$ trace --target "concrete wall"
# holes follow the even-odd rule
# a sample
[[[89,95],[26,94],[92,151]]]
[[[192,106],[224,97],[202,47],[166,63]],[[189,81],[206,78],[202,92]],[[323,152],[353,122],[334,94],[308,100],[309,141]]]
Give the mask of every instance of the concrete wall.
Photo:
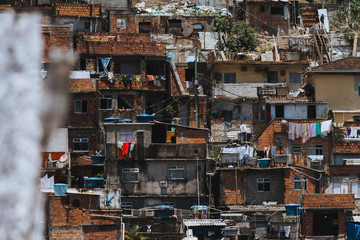
[[[283,176],[284,174],[282,169],[277,169],[279,170],[274,169],[266,171],[260,169],[258,170],[253,170],[247,171],[246,175],[245,186],[245,195],[246,197],[245,204],[261,204],[265,201],[274,201],[279,203],[277,204],[282,204],[284,200],[284,180]],[[271,180],[270,187],[270,191],[266,192],[258,192],[257,183],[257,178],[270,178]]]
[[[274,65],[261,65],[233,64],[223,64],[219,63],[214,65],[214,67],[212,71],[213,73],[218,72],[222,73],[222,78],[220,83],[224,83],[224,73],[236,73],[236,83],[267,83],[267,76],[266,71],[278,71],[278,83],[288,83],[289,79],[289,72],[297,72],[301,73],[306,69],[306,65],[280,65],[282,64]],[[295,90],[301,87],[302,83],[298,85],[287,85],[291,90]],[[247,70],[242,72],[241,66],[246,66]],[[285,75],[283,76],[280,75],[280,71],[285,71]]]
[[[54,19],[54,24],[61,25],[68,24],[72,24],[74,33],[75,32],[101,32],[102,30],[102,25],[101,20],[100,20],[96,18],[88,18],[68,17],[57,17],[55,18]],[[90,29],[85,29],[85,23],[89,23],[90,25]]]
[[[287,119],[308,119],[307,112],[307,104],[278,104],[280,105],[284,105],[284,118]],[[324,110],[324,109],[328,109],[327,104],[319,104],[317,105],[316,106],[316,119],[321,119],[321,116]],[[275,105],[271,105],[271,117],[274,118],[276,117]]]
[[[111,8],[109,9],[127,10],[131,5],[129,6],[129,2],[131,4],[131,0],[88,0],[87,2],[91,4],[100,4],[102,9],[105,10]]]
[[[196,169],[196,159],[191,160],[165,160],[159,161],[155,160],[147,161],[146,166],[139,166],[139,183],[126,183],[121,181],[120,186],[123,191],[122,194],[125,196],[133,195],[154,196],[167,196],[188,195],[196,196],[197,192]],[[185,169],[185,180],[169,180],[168,168],[173,166],[184,167]],[[205,187],[206,178],[205,173],[205,162],[200,160],[199,163],[199,169],[200,193],[204,194],[206,188]],[[119,176],[122,181],[122,169],[137,166],[131,163],[119,162]],[[162,189],[160,186],[160,181],[164,181],[167,182],[167,187]]]
[[[348,189],[348,193],[352,193],[351,184],[351,183],[356,182],[360,182],[359,177],[357,174],[351,174],[347,175],[331,175],[327,177],[327,179],[326,183],[324,187],[324,193],[327,194],[333,194],[333,183],[347,183]]]
[[[317,74],[309,77],[308,82],[314,85],[315,89],[315,97],[316,101],[325,101],[329,103],[330,110],[360,110],[360,101],[359,91],[355,89],[355,75],[349,75],[333,74],[323,75]],[[337,122],[352,121],[352,115],[360,113],[349,113],[347,114],[335,114],[334,121]],[[338,80],[341,79],[341,81]]]
[[[54,130],[53,131],[46,146],[43,148],[43,152],[68,152],[68,129],[66,128],[58,128]]]
[[[147,157],[150,159],[195,159],[194,151],[198,150],[198,155],[199,159],[205,159],[206,157],[206,144],[177,144],[167,143],[163,144],[159,143],[161,144],[152,144],[150,145],[148,150],[147,151]]]

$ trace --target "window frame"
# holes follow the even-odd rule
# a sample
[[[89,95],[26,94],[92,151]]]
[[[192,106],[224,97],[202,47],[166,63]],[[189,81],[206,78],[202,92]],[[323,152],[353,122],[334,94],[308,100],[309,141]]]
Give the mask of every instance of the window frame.
[[[116,28],[119,29],[125,29],[127,28],[126,23],[126,19],[124,18],[117,18],[116,23],[117,23]]]
[[[175,166],[169,166],[168,169],[168,180],[185,180],[185,167],[181,165],[177,165]],[[171,177],[172,174],[170,172],[173,171],[177,171],[175,172],[182,171],[183,173],[183,177]]]
[[[348,194],[349,192],[349,187],[348,182],[333,182],[332,190],[332,194]],[[335,186],[335,184],[339,184],[340,186],[340,193],[336,193],[334,192]],[[345,192],[341,192],[342,186],[342,185],[346,186],[346,190],[348,191]]]
[[[351,193],[353,193],[355,198],[360,198],[360,182],[351,182]],[[357,190],[358,191],[354,191],[355,189],[354,185],[358,185],[356,186]]]
[[[301,154],[301,149],[302,151],[301,144],[294,144],[296,145],[292,145],[292,154]],[[296,151],[293,150],[296,149]]]
[[[232,84],[236,83],[236,73],[234,72],[230,72],[228,73],[224,73],[224,84]],[[231,78],[230,80],[230,76],[234,78],[233,79]]]
[[[293,190],[297,191],[302,190],[307,190],[307,178],[303,176],[294,176],[293,179]],[[301,188],[301,184],[302,180],[304,183],[304,189]],[[298,184],[300,184],[300,187],[298,188],[295,186]]]
[[[315,155],[320,156],[324,155],[324,148],[323,144],[311,144],[307,145],[307,155]],[[310,149],[311,151],[315,151],[315,154],[310,153]],[[320,155],[318,152],[318,151],[322,153]]]
[[[270,192],[271,190],[271,179],[269,178],[257,178],[257,192]],[[266,185],[268,185],[268,190],[266,190]],[[262,190],[258,187],[262,186]]]
[[[279,78],[278,74],[279,75],[278,71],[268,71],[267,74],[267,83],[278,83],[279,79]],[[274,79],[271,78],[274,77]]]
[[[87,114],[88,112],[88,100],[74,100],[74,113],[77,114]],[[80,103],[81,109],[81,111],[77,111],[77,104]],[[83,107],[84,109],[83,103],[86,103],[86,111],[84,111]]]
[[[72,139],[73,147],[73,152],[89,152],[89,138],[74,138]],[[80,144],[80,146],[84,146],[83,145],[85,142],[86,144],[86,149],[84,149],[81,147],[80,148],[82,149],[75,149],[75,144]]]
[[[284,118],[285,116],[285,105],[281,104],[277,104],[276,106],[275,104],[275,118],[280,119]],[[283,115],[279,116],[277,115],[281,113],[280,109],[279,111],[278,108],[282,108],[282,114]]]
[[[134,132],[130,130],[128,131],[120,131],[119,134],[119,141],[122,142],[133,142],[134,140]]]
[[[99,107],[100,107],[100,110],[112,110],[112,96],[110,95],[101,95]],[[106,102],[107,108],[102,108],[102,101],[105,100]]]
[[[132,202],[121,202],[120,206],[121,205],[122,214],[125,216],[133,216],[133,213]],[[127,211],[130,211],[130,214],[127,214]]]
[[[139,168],[123,168],[122,171],[122,182],[125,183],[139,183]],[[135,173],[136,175],[136,179],[138,180],[131,180],[131,176],[129,181],[129,179],[124,179],[125,174],[133,174]]]
[[[289,82],[288,80],[289,85],[301,85],[301,74],[298,72],[289,72]],[[295,81],[291,81],[291,79],[294,79]],[[296,81],[297,79],[299,81]]]

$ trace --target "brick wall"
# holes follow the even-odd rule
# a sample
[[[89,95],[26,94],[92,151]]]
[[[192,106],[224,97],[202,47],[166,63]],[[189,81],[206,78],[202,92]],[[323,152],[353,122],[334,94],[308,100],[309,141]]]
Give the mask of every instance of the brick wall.
[[[354,194],[305,194],[307,195],[303,195],[303,208],[332,208],[336,209],[343,208],[354,208]]]
[[[135,14],[110,14],[110,32],[113,33],[136,33],[135,18]],[[117,24],[118,19],[122,19],[126,21],[126,28],[118,27],[118,22]]]
[[[72,30],[70,27],[58,26],[45,26],[47,27],[42,27],[42,33],[44,50],[43,55],[43,61],[45,61],[49,60],[49,51],[54,48],[59,48],[65,50],[70,50],[71,48],[71,42]]]
[[[57,3],[53,5],[53,14],[56,16],[72,16],[91,17],[95,17],[100,16],[100,5],[85,4],[81,4],[61,3]]]
[[[294,177],[300,177],[303,175],[300,173],[290,168],[285,170],[284,177],[285,192],[284,193],[284,203],[287,204],[291,203],[295,203],[299,204],[300,200],[301,190],[294,190]],[[307,178],[307,188],[304,193],[311,194],[315,193],[316,182],[315,180],[305,176],[303,176]],[[299,170],[307,175],[317,178],[320,177],[314,171],[303,169]]]
[[[177,143],[181,143],[182,142],[181,139],[183,140],[183,144],[202,144],[207,142],[207,131],[205,130],[199,130],[177,127],[176,130],[176,141]]]
[[[198,108],[199,116],[198,114],[199,126],[200,128],[204,128],[205,126],[205,121],[207,112],[206,109],[207,100],[206,97],[199,97],[198,100]],[[196,125],[195,112],[195,108],[194,101],[190,101],[189,122],[189,126],[191,127],[195,127]]]
[[[49,236],[53,239],[106,239],[109,237],[113,237],[117,235],[120,228],[120,219],[116,218],[102,217],[101,215],[107,216],[120,216],[120,211],[110,211],[98,210],[99,195],[77,194],[68,194],[65,196],[57,196],[51,195],[49,200],[50,208]],[[92,225],[90,226],[84,226],[83,233],[82,230],[81,225]],[[91,215],[100,215],[101,216],[93,216]],[[83,234],[84,238],[81,238]]]
[[[96,91],[97,79],[70,79],[69,82],[69,91],[70,93],[89,92],[94,92]]]
[[[333,153],[360,153],[360,141],[333,141]]]
[[[223,192],[219,194],[223,194],[225,198],[225,205],[233,205],[237,204],[240,205],[245,203],[244,195],[245,191],[244,186],[245,184],[244,177],[241,173],[237,172],[237,184],[238,188],[236,192],[236,188],[235,173],[233,169],[233,171],[223,171],[221,172],[222,176],[223,188]],[[236,200],[236,195],[237,197],[237,203]]]
[[[71,97],[69,102],[68,111],[68,126],[75,127],[97,127],[97,109],[98,111],[97,99],[95,93],[78,93],[74,94],[71,94]],[[78,100],[87,101],[87,112],[85,113],[75,113],[75,101]]]
[[[98,143],[97,139],[98,132],[96,128],[80,129],[82,128],[69,128],[69,133],[68,131],[69,139],[69,150],[72,154],[72,163],[73,165],[76,161],[75,159],[85,154],[85,155],[92,156],[90,155],[95,155],[94,152],[95,150],[99,151],[97,144]],[[89,140],[89,151],[75,153],[73,150],[73,141],[72,143],[73,138],[88,138]]]
[[[98,55],[96,54],[115,55],[140,55],[165,56],[166,54],[165,46],[151,42],[148,34],[135,34],[129,33],[117,35],[116,38],[114,35],[110,36],[106,33],[79,33],[77,40],[77,45],[76,49],[79,54],[91,54]]]
[[[347,231],[346,226],[346,222],[347,216],[343,209],[339,210],[338,211],[338,220],[339,224],[338,231],[338,235],[346,235]]]
[[[329,166],[329,172],[328,170],[329,175],[347,175],[360,174],[360,166]]]

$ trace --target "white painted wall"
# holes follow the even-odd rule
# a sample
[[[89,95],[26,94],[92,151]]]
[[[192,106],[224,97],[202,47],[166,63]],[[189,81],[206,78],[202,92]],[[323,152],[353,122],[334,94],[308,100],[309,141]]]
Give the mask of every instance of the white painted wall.
[[[307,106],[309,105],[303,104],[284,104],[284,118],[287,119],[306,119],[308,118],[307,113]],[[316,118],[319,119],[320,119],[322,114],[324,110],[324,108],[327,108],[327,104],[320,104],[316,106]],[[274,118],[276,113],[275,110],[275,105],[271,105],[271,117]]]

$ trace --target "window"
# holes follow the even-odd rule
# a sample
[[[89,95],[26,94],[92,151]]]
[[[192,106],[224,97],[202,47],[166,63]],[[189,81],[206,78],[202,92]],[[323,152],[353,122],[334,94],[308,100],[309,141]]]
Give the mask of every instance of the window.
[[[106,96],[102,95],[100,101],[100,109],[111,110],[112,108],[112,97],[110,96],[104,95]]]
[[[266,8],[265,9],[265,5],[260,5],[260,12],[263,13],[264,13]]]
[[[257,181],[257,188],[258,192],[266,192],[270,191],[270,186],[271,180],[268,178],[258,178]]]
[[[120,29],[126,29],[126,19],[117,19],[117,28]]]
[[[293,177],[294,190],[300,190],[302,189],[302,185],[303,185],[303,189],[306,190],[307,188],[307,178],[305,177]]]
[[[275,117],[278,118],[284,118],[284,105],[275,105]]]
[[[281,7],[271,7],[271,15],[283,15],[284,13],[283,8]]]
[[[88,104],[87,100],[75,100],[74,105],[74,112],[80,114],[82,114],[87,113],[88,109]]]
[[[301,145],[300,144],[298,145],[293,145],[292,148],[292,153],[301,153]]]
[[[106,71],[110,71],[111,64],[110,63],[110,58],[98,58],[97,61],[97,68],[98,72],[104,72],[104,67],[108,70]]]
[[[84,29],[88,31],[90,31],[90,25],[91,27],[90,22],[85,22],[84,25]]]
[[[114,59],[114,73],[117,74],[135,74],[133,75],[141,74],[141,64],[139,60],[135,60],[127,59],[128,60],[120,59]]]
[[[300,85],[301,83],[301,77],[300,73],[296,72],[290,72],[289,75],[289,84],[292,85]]]
[[[121,109],[133,109],[134,103],[134,95],[119,95],[118,98],[118,108]]]
[[[124,168],[122,171],[122,181],[124,182],[128,182],[135,183],[139,182],[139,169],[137,168]]]
[[[168,176],[169,180],[184,180],[185,178],[185,168],[182,166],[172,166],[174,167],[169,167],[168,170]]]
[[[323,145],[308,145],[307,152],[308,155],[323,155],[324,151],[323,153]]]
[[[276,71],[271,71],[267,72],[267,79],[268,83],[277,83],[278,81],[278,72]]]
[[[201,31],[203,28],[201,23],[197,23],[193,24],[193,31]]]
[[[133,131],[120,131],[120,142],[133,142]]]
[[[224,83],[236,83],[236,73],[224,73]]]
[[[122,214],[127,216],[131,216],[133,215],[132,208],[132,203],[130,202],[121,202]]]
[[[89,151],[89,139],[87,138],[73,138],[72,143],[73,141],[73,151]]]
[[[333,194],[347,194],[348,192],[348,183],[346,182],[342,182],[340,183],[333,183]]]
[[[149,22],[140,22],[139,25],[139,33],[150,33],[151,31],[151,23]]]
[[[182,35],[182,33],[181,20],[170,19],[172,20],[168,20],[168,32],[166,33],[177,35]]]
[[[356,198],[360,198],[360,182],[355,182],[351,183],[351,192],[354,193],[355,197]]]
[[[316,105],[308,105],[307,108],[308,119],[316,119]]]

